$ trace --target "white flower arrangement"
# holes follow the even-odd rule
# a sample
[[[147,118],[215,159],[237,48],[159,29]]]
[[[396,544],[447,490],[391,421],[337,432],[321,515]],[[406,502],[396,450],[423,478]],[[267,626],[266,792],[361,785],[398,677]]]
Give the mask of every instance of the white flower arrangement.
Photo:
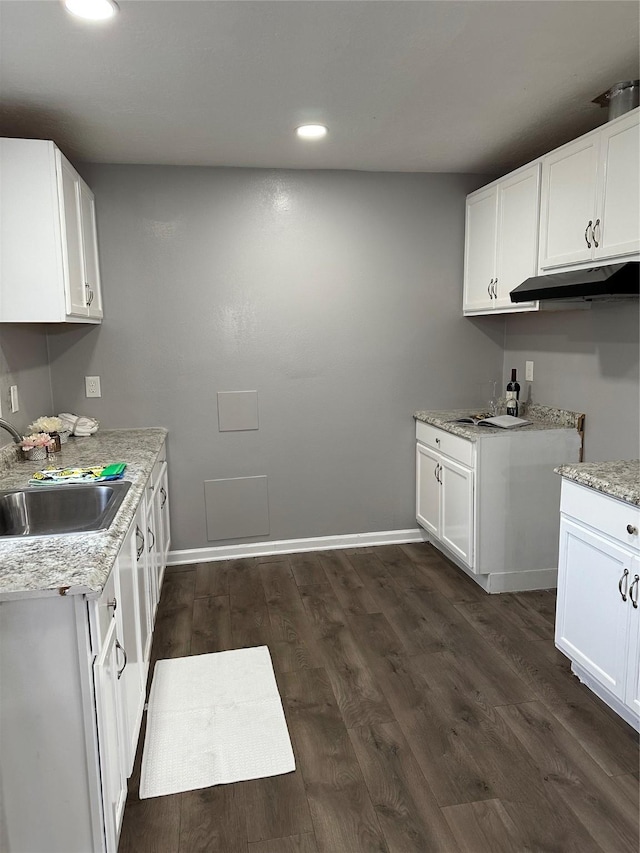
[[[28,436],[24,436],[20,444],[21,448],[26,451],[34,448],[41,447],[47,448],[55,443],[54,441],[48,433],[44,432],[38,432],[40,433],[35,433]]]
[[[35,420],[28,428],[33,433],[49,433],[60,432],[65,428],[63,422],[59,417],[53,416],[43,416]]]

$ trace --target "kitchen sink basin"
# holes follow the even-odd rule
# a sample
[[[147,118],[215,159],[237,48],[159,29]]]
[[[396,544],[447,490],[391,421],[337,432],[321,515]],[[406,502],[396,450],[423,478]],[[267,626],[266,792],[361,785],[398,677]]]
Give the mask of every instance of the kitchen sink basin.
[[[0,491],[0,539],[52,535],[60,535],[79,532],[91,532],[109,528],[131,484],[124,481],[90,484],[66,485],[47,487],[32,487]]]

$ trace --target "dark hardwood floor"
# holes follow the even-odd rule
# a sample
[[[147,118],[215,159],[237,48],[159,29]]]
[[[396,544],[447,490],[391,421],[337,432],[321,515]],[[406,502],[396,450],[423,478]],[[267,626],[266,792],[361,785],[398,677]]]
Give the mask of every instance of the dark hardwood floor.
[[[140,801],[137,795],[144,725],[124,817],[119,853],[374,853],[517,853],[521,851],[638,853],[638,739],[636,733],[577,681],[553,643],[555,596],[550,590],[489,596],[429,545],[407,545],[208,563],[166,573],[151,660],[265,644],[269,645],[296,757],[295,773]]]

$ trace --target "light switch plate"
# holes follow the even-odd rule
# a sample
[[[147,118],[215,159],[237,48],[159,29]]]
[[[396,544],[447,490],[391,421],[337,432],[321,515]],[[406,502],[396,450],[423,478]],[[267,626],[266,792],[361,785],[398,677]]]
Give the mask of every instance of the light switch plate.
[[[87,398],[96,398],[101,397],[101,385],[99,376],[85,376],[85,394]]]
[[[533,361],[525,361],[525,381],[533,381],[533,371],[534,365]]]
[[[19,411],[19,405],[18,386],[13,384],[10,388],[10,404],[11,412],[15,413]]]

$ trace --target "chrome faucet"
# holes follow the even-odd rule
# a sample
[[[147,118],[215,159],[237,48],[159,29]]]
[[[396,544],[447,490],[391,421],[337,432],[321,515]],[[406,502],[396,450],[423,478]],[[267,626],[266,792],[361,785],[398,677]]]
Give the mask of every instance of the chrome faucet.
[[[8,422],[0,417],[0,428],[4,428],[6,431],[10,433],[13,439],[16,444],[20,444],[22,440],[22,437],[18,431]]]

